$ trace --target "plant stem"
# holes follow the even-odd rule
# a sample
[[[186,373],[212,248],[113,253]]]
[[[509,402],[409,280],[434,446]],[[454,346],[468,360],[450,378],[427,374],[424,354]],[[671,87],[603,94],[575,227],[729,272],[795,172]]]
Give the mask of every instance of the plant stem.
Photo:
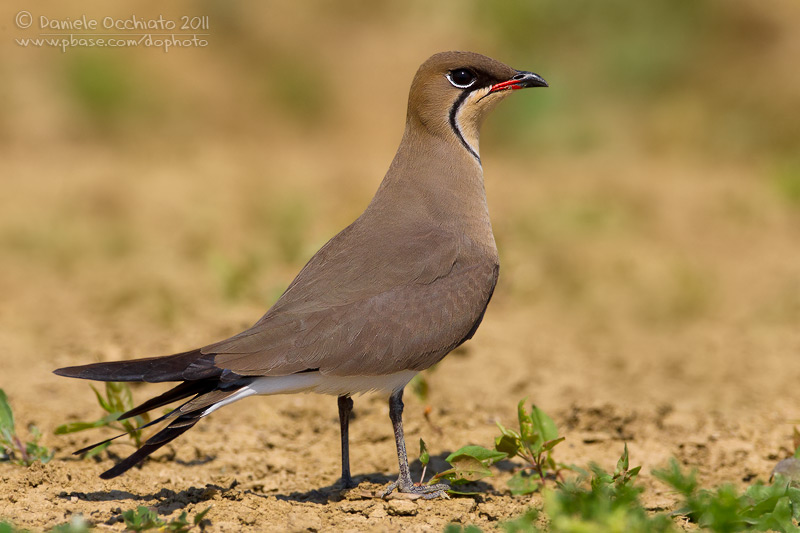
[[[16,445],[20,452],[23,461],[26,465],[30,463],[28,455],[25,448],[19,439],[18,435],[14,435],[13,438]]]
[[[429,480],[428,484],[432,484],[443,476],[454,472],[455,470],[456,469],[452,468],[436,474]]]
[[[539,475],[543,485],[545,484],[545,478],[541,464],[541,454],[539,454],[536,461],[535,462],[536,469]]]

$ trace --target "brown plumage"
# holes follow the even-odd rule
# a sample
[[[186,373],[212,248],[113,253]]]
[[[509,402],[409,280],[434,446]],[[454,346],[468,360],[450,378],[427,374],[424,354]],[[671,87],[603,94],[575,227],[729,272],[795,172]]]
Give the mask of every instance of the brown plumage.
[[[170,425],[149,440],[140,450],[102,476],[117,476],[195,424],[202,417],[221,406],[250,395],[308,391],[338,395],[342,425],[343,484],[350,485],[346,435],[352,394],[373,390],[389,393],[401,476],[390,488],[433,496],[443,495],[443,487],[415,487],[410,482],[401,426],[402,389],[415,373],[431,366],[474,334],[489,302],[498,277],[498,258],[487,206],[478,146],[478,129],[487,112],[513,89],[547,85],[538,75],[515,70],[486,56],[467,52],[447,52],[434,55],[421,66],[412,82],[405,131],[398,151],[374,198],[360,217],[333,238],[314,255],[276,303],[253,327],[231,338],[198,349],[170,356],[57,369],[59,375],[104,381],[183,381],[175,388],[126,414],[130,416],[179,400],[195,396],[166,417]]]

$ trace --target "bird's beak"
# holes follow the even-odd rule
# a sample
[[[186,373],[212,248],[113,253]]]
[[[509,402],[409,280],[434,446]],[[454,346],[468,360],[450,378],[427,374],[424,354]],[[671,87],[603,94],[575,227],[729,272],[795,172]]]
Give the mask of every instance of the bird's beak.
[[[506,81],[492,85],[489,94],[495,92],[505,90],[514,90],[532,87],[548,87],[548,83],[540,76],[534,73],[525,71],[518,71],[518,73],[512,78]]]

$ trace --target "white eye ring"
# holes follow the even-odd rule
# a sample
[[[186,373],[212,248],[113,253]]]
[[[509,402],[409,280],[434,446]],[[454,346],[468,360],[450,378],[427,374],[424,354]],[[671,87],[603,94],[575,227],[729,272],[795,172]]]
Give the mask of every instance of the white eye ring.
[[[471,81],[466,84],[460,84],[454,81],[451,76],[453,71],[446,73],[446,77],[451,84],[452,85],[457,88],[463,89],[468,88],[475,84],[477,80],[477,76],[474,75],[471,71],[467,70],[473,76]]]

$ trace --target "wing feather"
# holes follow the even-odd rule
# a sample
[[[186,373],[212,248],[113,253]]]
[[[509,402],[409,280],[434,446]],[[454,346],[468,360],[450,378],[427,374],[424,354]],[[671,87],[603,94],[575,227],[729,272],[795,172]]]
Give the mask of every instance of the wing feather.
[[[470,336],[482,316],[496,283],[498,271],[496,257],[461,235],[433,228],[413,235],[388,233],[381,243],[360,240],[357,231],[351,227],[329,242],[306,266],[275,305],[251,328],[231,338],[202,348],[201,353],[211,355],[214,366],[242,376],[265,375],[285,375],[314,368],[325,374],[344,375],[377,375],[404,370],[419,370],[429,367]],[[338,250],[352,250],[349,255]]]

